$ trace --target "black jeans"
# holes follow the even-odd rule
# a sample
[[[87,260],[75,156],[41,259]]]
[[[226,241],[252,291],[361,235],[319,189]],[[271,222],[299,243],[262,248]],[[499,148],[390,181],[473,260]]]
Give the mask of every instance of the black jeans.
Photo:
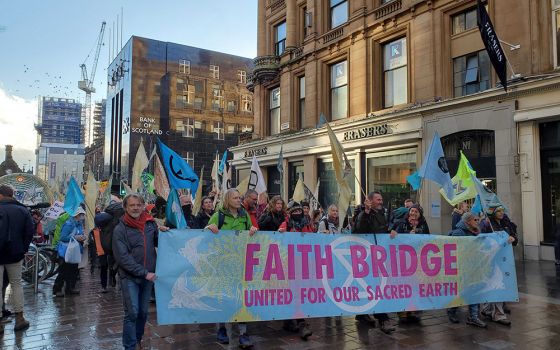
[[[100,270],[100,280],[102,288],[106,288],[108,284],[109,274],[112,282],[116,277],[116,271],[113,267],[115,263],[114,259],[111,255],[107,255],[99,256],[98,258]],[[114,283],[111,284],[114,286]]]
[[[69,292],[75,288],[77,279],[79,273],[78,264],[69,264],[65,262],[63,258],[59,258],[59,262],[60,266],[59,272],[53,286],[53,293],[61,292],[65,282],[66,283],[65,292]]]

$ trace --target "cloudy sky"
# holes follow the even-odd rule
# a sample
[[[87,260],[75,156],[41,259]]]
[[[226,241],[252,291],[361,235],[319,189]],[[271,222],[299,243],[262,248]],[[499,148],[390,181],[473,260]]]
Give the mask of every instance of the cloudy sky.
[[[91,69],[94,46],[103,21],[107,21],[107,29],[99,60],[95,81],[97,93],[92,96],[92,101],[101,100],[106,92],[106,70],[109,60],[109,33],[123,8],[124,16],[122,43],[126,42],[131,35],[135,35],[219,51],[252,58],[256,55],[257,0],[217,0],[211,1],[189,0],[167,0],[163,1],[141,0],[102,0],[90,1],[60,0],[54,1],[31,0],[27,1],[3,1],[0,5],[0,141],[0,162],[4,160],[6,143],[14,145],[14,158],[21,165],[34,164],[37,136],[33,126],[37,119],[37,96],[51,96],[84,100],[84,93],[77,89],[77,82],[81,77],[80,63],[84,63]]]

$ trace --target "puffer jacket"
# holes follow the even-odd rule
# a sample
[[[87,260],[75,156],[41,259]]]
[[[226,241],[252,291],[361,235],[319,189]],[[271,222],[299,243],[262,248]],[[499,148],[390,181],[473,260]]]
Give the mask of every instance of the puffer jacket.
[[[156,262],[156,250],[158,239],[158,225],[153,221],[149,221],[145,223],[144,233],[137,229],[127,226],[122,217],[113,232],[112,247],[114,258],[118,266],[118,270],[120,278],[129,278],[137,281],[144,279],[148,272],[155,272]]]
[[[15,263],[23,259],[24,255],[28,250],[35,231],[33,221],[28,209],[25,206],[14,199],[8,199],[0,201],[0,241],[1,245],[0,254],[0,265]]]

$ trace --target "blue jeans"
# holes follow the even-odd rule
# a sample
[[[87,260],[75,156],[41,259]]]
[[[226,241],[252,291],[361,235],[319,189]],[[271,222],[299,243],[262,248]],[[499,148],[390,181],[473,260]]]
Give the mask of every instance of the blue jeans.
[[[144,333],[145,324],[147,320],[149,301],[154,283],[144,279],[140,283],[128,278],[121,278],[121,288],[125,315],[123,323],[123,345],[126,350],[135,350],[136,344],[140,342]]]
[[[468,305],[469,313],[469,317],[472,319],[478,319],[479,317],[479,304],[470,304],[472,305]],[[458,308],[458,307],[447,308],[447,314],[455,316],[457,312]]]

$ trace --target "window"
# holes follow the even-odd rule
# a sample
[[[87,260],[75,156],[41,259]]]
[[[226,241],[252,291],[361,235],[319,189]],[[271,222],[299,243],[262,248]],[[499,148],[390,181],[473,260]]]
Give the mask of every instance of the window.
[[[193,85],[189,85],[188,84],[186,93],[187,99],[187,104],[192,106],[193,102],[194,104],[195,96],[195,86]]]
[[[177,78],[176,89],[177,89],[177,93],[181,93],[185,90],[187,89],[187,83],[186,85],[185,80],[181,78]]]
[[[236,131],[235,124],[230,124],[228,125],[227,126],[227,133],[230,134],[235,134]]]
[[[204,99],[201,97],[195,97],[194,104],[194,109],[201,110],[203,109],[204,103]]]
[[[245,126],[241,126],[240,129],[242,133],[246,133],[254,131],[253,130],[253,129],[252,125],[243,125]]]
[[[193,170],[194,168],[194,152],[186,152],[186,156],[187,157],[183,158],[189,165]]]
[[[210,69],[211,75],[213,79],[219,79],[219,66],[215,65],[210,65]]]
[[[217,121],[213,123],[213,132],[216,133],[215,138],[219,140],[224,140],[224,126],[223,122]]]
[[[387,108],[397,105],[408,103],[408,96],[407,92],[408,88],[407,69],[407,43],[406,38],[402,38],[384,45],[384,68],[384,107]]]
[[[152,100],[152,109],[155,110],[159,111],[160,109],[160,98],[158,97],[154,97]]]
[[[177,109],[181,109],[186,108],[187,104],[187,96],[185,95],[177,95],[176,100],[176,107]]]
[[[213,88],[212,103],[212,109],[215,111],[219,111],[222,107],[223,109],[223,91],[220,89],[215,87]]]
[[[252,112],[252,99],[250,95],[243,95],[242,98],[242,112]]]
[[[195,124],[194,118],[187,118],[183,121],[178,121],[178,123],[181,122],[183,128],[182,129],[182,136],[185,137],[194,138],[194,134]]]
[[[347,22],[348,18],[348,1],[336,0],[330,0],[330,27],[331,29],[339,26]]]
[[[453,59],[454,71],[454,96],[457,97],[467,95],[486,90],[486,89],[490,88],[490,82],[491,70],[489,58],[486,49],[478,52]]]
[[[161,93],[161,83],[159,82],[155,82],[154,85],[154,93],[158,95]]]
[[[184,59],[180,59],[179,62],[179,72],[182,73],[186,74],[190,74],[190,61]]]
[[[303,38],[301,39],[305,39],[309,33],[309,29],[311,28],[311,18],[312,14],[309,12],[307,12],[307,7],[303,7],[301,11],[303,16],[301,24],[302,22],[303,24],[303,30],[302,35],[303,33]]]
[[[236,112],[237,108],[236,107],[236,102],[231,100],[229,101],[227,101],[227,111],[231,113],[232,113]]]
[[[298,78],[299,91],[299,103],[298,107],[299,119],[299,125],[300,129],[302,129],[304,124],[305,116],[305,76],[303,76]]]
[[[348,113],[348,90],[347,81],[348,83],[347,74],[347,61],[344,61],[331,65],[330,70],[331,103],[331,116],[332,120],[336,120],[346,118]]]
[[[554,59],[554,67],[560,67],[560,0],[553,0],[552,9],[553,7],[552,21],[553,19],[553,39],[554,55],[553,53]]]
[[[286,34],[286,23],[285,21],[275,26],[274,30],[275,40],[274,39],[275,45],[275,53],[278,57],[279,56],[283,54],[285,50]]]
[[[274,135],[279,133],[280,129],[280,88],[278,87],[270,91],[270,105],[269,109],[270,127],[270,135]]]
[[[452,16],[452,33],[453,35],[461,33],[477,27],[477,11],[476,7],[462,12],[458,14]],[[487,5],[486,6],[487,9]]]
[[[248,83],[247,82],[247,74],[245,70],[238,70],[237,73],[239,83],[244,84]]]

